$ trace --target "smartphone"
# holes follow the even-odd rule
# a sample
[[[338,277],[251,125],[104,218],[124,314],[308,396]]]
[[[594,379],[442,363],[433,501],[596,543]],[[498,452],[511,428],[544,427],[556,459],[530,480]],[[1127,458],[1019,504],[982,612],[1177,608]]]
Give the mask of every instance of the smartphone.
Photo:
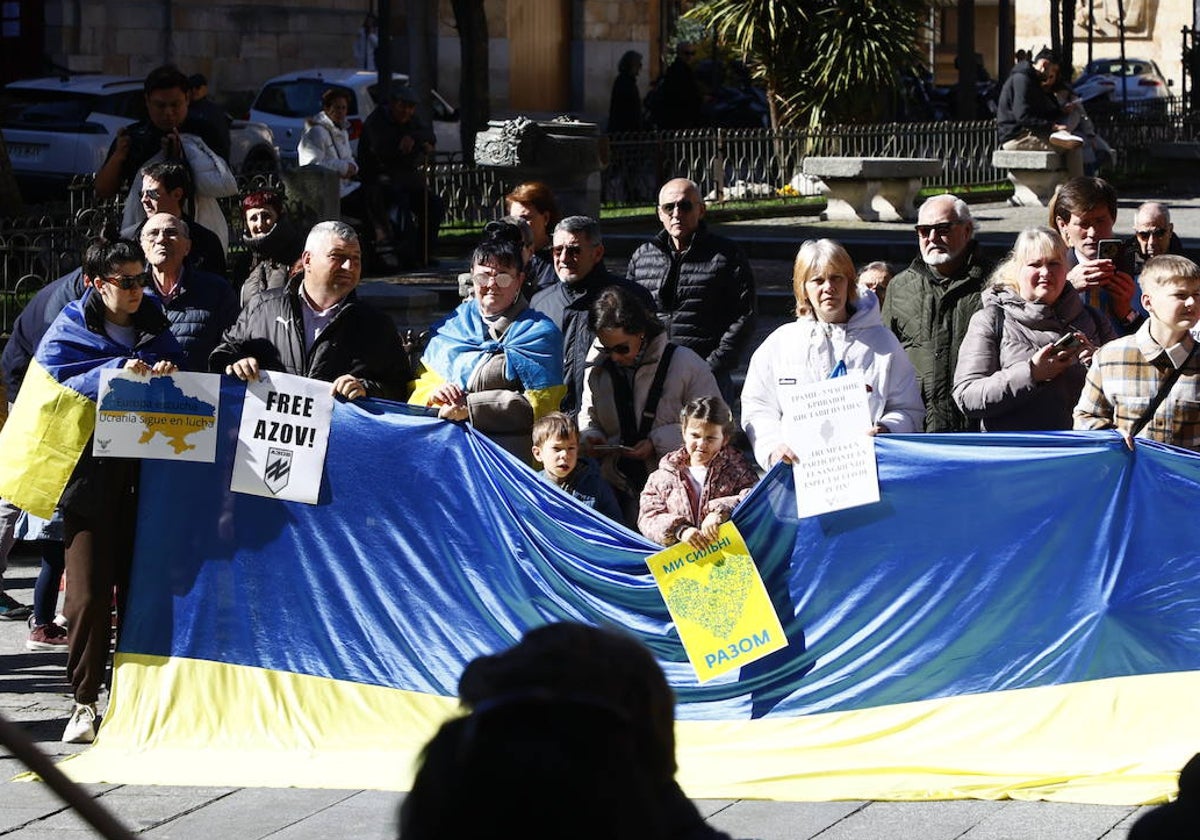
[[[1133,256],[1124,241],[1119,239],[1101,239],[1097,245],[1097,258],[1102,259],[1107,259],[1112,261],[1116,270],[1129,274],[1133,273]]]
[[[1078,333],[1071,332],[1064,335],[1057,340],[1052,345],[1056,351],[1064,351],[1073,348],[1081,343]]]

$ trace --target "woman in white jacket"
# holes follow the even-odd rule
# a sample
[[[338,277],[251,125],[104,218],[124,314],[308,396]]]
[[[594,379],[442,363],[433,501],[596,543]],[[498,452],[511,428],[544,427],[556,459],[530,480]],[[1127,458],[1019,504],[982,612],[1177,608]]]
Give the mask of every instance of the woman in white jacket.
[[[358,171],[345,123],[350,103],[349,91],[331,88],[324,91],[321,98],[322,111],[307,120],[298,147],[298,165],[315,165],[335,171],[339,177],[339,197],[344,198],[359,187],[360,183],[354,179]]]
[[[793,275],[797,320],[775,330],[752,355],[742,393],[742,422],[759,464],[766,470],[780,460],[791,462],[796,456],[785,441],[781,387],[814,383],[851,370],[861,371],[868,387],[868,404],[874,426],[864,433],[910,433],[922,430],[924,408],[915,371],[897,339],[882,323],[877,299],[872,291],[857,289],[855,266],[843,247],[830,239],[803,242],[795,259]]]

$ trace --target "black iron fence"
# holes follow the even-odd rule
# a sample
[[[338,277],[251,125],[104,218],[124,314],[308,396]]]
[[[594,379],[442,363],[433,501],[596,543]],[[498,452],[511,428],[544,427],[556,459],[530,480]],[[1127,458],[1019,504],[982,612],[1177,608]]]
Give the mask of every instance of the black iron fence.
[[[688,177],[697,182],[708,199],[730,202],[783,201],[819,195],[819,182],[802,174],[803,160],[811,156],[939,158],[945,162],[940,176],[927,180],[926,186],[950,188],[997,184],[1006,176],[990,164],[997,140],[993,120],[980,121],[833,126],[775,132],[762,129],[718,129],[612,135],[608,140],[608,165],[601,175],[602,202],[606,209],[653,204],[659,186],[670,177]],[[76,180],[65,203],[32,217],[0,220],[0,336],[6,335],[25,300],[44,283],[77,266],[86,241],[100,231],[105,220],[120,220],[119,201],[96,202],[89,176]],[[1200,139],[1200,116],[1177,97],[1123,107],[1092,107],[1091,115],[1099,132],[1118,151],[1117,175],[1135,174],[1147,165],[1146,153],[1152,143]],[[446,203],[448,227],[477,225],[503,214],[503,195],[516,185],[493,169],[441,162],[429,169],[430,182]],[[243,225],[236,197],[221,201],[229,220],[233,250],[240,247]],[[240,183],[242,193],[267,186],[280,187],[276,176],[259,175]]]

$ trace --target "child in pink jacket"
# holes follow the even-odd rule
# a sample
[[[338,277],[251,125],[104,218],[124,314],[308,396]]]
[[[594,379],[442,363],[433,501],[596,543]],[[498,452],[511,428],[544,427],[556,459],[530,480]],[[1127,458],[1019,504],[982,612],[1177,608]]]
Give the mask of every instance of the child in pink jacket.
[[[728,446],[732,422],[730,410],[720,398],[702,397],[691,401],[684,406],[680,415],[684,442],[682,447],[662,457],[658,468],[649,477],[640,497],[638,527],[645,536],[665,546],[685,542],[702,549],[715,539],[720,525],[729,519],[731,512],[757,482],[758,476],[739,451]]]

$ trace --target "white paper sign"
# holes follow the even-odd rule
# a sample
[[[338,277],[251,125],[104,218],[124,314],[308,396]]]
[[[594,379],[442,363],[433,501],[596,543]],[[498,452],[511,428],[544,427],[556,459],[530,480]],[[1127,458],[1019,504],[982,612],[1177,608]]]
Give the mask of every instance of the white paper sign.
[[[330,383],[277,372],[263,372],[261,381],[247,383],[230,490],[238,492],[312,504],[317,504],[334,403]]]
[[[220,387],[220,378],[217,374],[177,372],[169,375],[140,375],[126,369],[113,368],[101,371],[93,454],[100,456],[208,462],[215,460]]]
[[[873,425],[868,407],[866,385],[861,371],[850,371],[846,375],[812,384],[780,387],[785,441],[798,457],[793,467],[798,516],[802,518],[876,502],[880,499],[873,437],[868,434]]]

